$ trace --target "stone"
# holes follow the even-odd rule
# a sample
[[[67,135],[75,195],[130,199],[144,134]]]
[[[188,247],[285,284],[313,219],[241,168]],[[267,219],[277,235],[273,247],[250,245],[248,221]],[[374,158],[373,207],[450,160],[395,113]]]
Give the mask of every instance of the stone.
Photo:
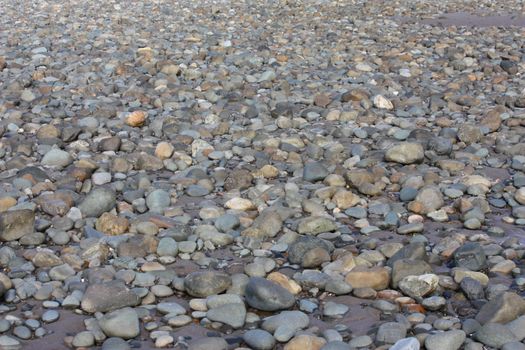
[[[303,334],[297,336],[292,339],[284,346],[283,350],[319,350],[326,344],[326,340],[323,338],[311,335]]]
[[[222,272],[210,270],[208,271],[199,271],[188,274],[184,279],[184,286],[187,293],[194,297],[205,297],[223,292],[230,287],[232,281],[230,276]]]
[[[402,324],[394,322],[387,322],[380,325],[377,332],[376,337],[376,342],[383,344],[393,344],[397,342],[397,341],[406,337],[407,330],[405,326]]]
[[[247,285],[245,293],[246,301],[253,308],[264,311],[274,311],[291,308],[295,302],[295,298],[289,291],[278,284],[260,277],[251,277]]]
[[[525,314],[525,300],[517,294],[510,292],[505,292],[498,295],[482,306],[475,319],[483,325],[487,323],[506,323],[511,321],[520,316]]]
[[[127,116],[125,120],[126,124],[133,127],[138,127],[143,126],[147,118],[147,113],[144,111],[134,111]]]
[[[387,288],[389,284],[390,280],[390,276],[389,272],[386,268],[382,267],[375,267],[369,268],[362,266],[358,266],[349,272],[345,277],[345,281],[355,289],[358,288],[372,288],[376,290],[382,290]]]
[[[419,214],[427,214],[435,211],[440,209],[444,205],[444,201],[443,196],[440,190],[433,186],[429,186],[420,190],[417,195],[414,201],[410,202],[408,207],[410,210]]]
[[[392,147],[387,150],[385,154],[385,160],[402,164],[410,164],[422,161],[424,157],[424,150],[420,143],[403,142]]]
[[[390,350],[419,350],[420,348],[420,344],[417,338],[413,337],[408,337],[410,338],[404,338],[399,340],[393,345],[388,349]]]
[[[139,335],[140,331],[139,320],[137,312],[133,309],[128,307],[129,308],[117,309],[106,314],[98,320],[99,326],[106,336],[111,337],[119,337],[125,339],[130,339]]]
[[[484,251],[480,244],[475,242],[467,242],[462,246],[454,252],[454,259],[456,266],[468,269],[474,271],[478,271],[486,267],[486,256]]]
[[[0,213],[0,240],[5,241],[11,241],[19,239],[24,236],[33,233],[34,231],[35,214],[32,210],[24,209],[14,210]]]
[[[126,218],[117,216],[107,212],[105,212],[97,219],[96,224],[96,229],[99,231],[104,233],[108,235],[119,235],[123,234],[127,232],[129,227],[129,222]]]
[[[329,171],[320,163],[316,162],[309,162],[311,163],[306,163],[303,170],[303,179],[304,181],[313,182],[320,181],[324,180],[325,177],[329,175]]]
[[[65,151],[58,149],[52,149],[44,155],[41,162],[43,165],[53,167],[62,168],[67,166],[73,162],[73,159],[69,153]]]
[[[126,306],[135,306],[139,304],[140,300],[137,294],[136,294],[126,287],[125,284],[119,281],[111,281],[102,283],[89,285],[81,300],[81,306],[82,310],[89,313],[102,312],[106,312],[125,307]]]
[[[74,347],[90,347],[94,345],[95,343],[95,338],[92,332],[87,331],[83,331],[75,335],[73,339],[72,344]]]
[[[232,303],[230,304],[226,304],[212,309],[207,312],[206,317],[213,321],[221,322],[230,326],[234,328],[240,328],[244,325],[246,316],[246,309],[244,303]]]
[[[465,332],[461,330],[452,330],[450,331],[442,332],[429,335],[425,340],[425,345],[426,349],[431,350],[438,350],[445,349],[456,350],[460,349],[466,338]]]
[[[398,286],[403,292],[405,294],[417,300],[433,292],[438,287],[439,283],[439,276],[432,274],[421,274],[423,275],[415,276],[412,275],[404,277],[399,283]]]
[[[194,340],[189,343],[189,350],[228,350],[228,344],[223,338],[215,337],[209,337],[207,338],[202,338]]]
[[[490,347],[496,348],[500,348],[507,343],[517,341],[517,339],[513,333],[507,328],[504,325],[496,323],[485,323],[475,334],[475,338],[482,343]]]
[[[258,329],[250,330],[244,333],[243,338],[244,342],[254,350],[270,350],[274,348],[275,344],[275,340],[273,336],[269,332]]]
[[[102,345],[101,349],[104,350],[130,350],[131,348],[129,344],[124,340],[120,338],[115,337],[111,337],[106,339]]]
[[[337,229],[336,224],[331,220],[325,217],[314,216],[303,219],[299,222],[297,227],[298,233],[303,234],[316,235],[320,233],[333,231]]]
[[[80,204],[78,207],[82,213],[84,217],[98,217],[114,208],[116,204],[116,195],[112,190],[102,187],[96,188],[91,191]]]
[[[521,316],[510,322],[505,325],[514,335],[518,341],[523,341],[524,338],[525,340],[525,316]]]

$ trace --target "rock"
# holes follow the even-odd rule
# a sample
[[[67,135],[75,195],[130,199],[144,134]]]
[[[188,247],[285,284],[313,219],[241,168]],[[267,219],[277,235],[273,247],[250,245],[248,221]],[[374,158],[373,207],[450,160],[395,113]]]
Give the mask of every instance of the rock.
[[[329,317],[341,317],[348,312],[349,308],[347,305],[331,302],[330,301],[325,303],[323,311],[323,315]]]
[[[228,343],[224,339],[217,337],[211,337],[207,338],[203,338],[197,339],[189,343],[189,350],[228,350]]]
[[[173,256],[173,257],[177,256],[178,252],[178,245],[176,241],[172,238],[170,237],[163,237],[159,242],[157,248],[157,254],[160,256]]]
[[[246,315],[246,311],[244,303],[232,303],[230,304],[226,304],[212,309],[207,312],[206,317],[213,321],[221,322],[230,326],[234,328],[239,328],[243,326],[245,322]]]
[[[402,164],[410,164],[422,161],[424,157],[424,150],[420,143],[415,143],[405,142],[396,145],[388,149],[385,155],[385,160]]]
[[[95,343],[95,339],[94,334],[88,331],[84,331],[75,335],[73,339],[72,344],[74,347],[90,347],[94,345]]]
[[[108,235],[120,235],[127,232],[129,226],[129,222],[126,218],[117,216],[110,213],[105,212],[97,219],[96,224],[96,229]]]
[[[41,318],[43,322],[47,323],[51,323],[56,321],[59,319],[60,315],[58,311],[54,310],[49,310],[43,313]]]
[[[276,315],[271,316],[265,319],[261,327],[265,330],[269,332],[273,333],[276,340],[281,342],[285,342],[292,338],[296,332],[301,329],[306,328],[309,324],[309,320],[308,316],[304,313],[300,311],[284,311]]]
[[[114,337],[110,337],[105,340],[102,346],[102,350],[130,350],[131,348],[129,344],[124,340],[120,338]]]
[[[119,337],[125,339],[132,339],[140,334],[139,320],[137,312],[133,309],[128,307],[128,308],[117,309],[105,315],[98,320],[99,325],[102,331],[109,337]]]
[[[391,322],[387,322],[380,325],[377,332],[376,337],[376,342],[383,344],[393,344],[397,342],[397,341],[406,337],[407,330],[405,326],[399,323]]]
[[[450,331],[442,332],[429,335],[425,340],[425,345],[426,349],[431,350],[437,350],[446,349],[455,350],[460,349],[466,338],[465,332],[461,330],[452,330]]]
[[[476,320],[483,325],[487,323],[506,323],[511,321],[524,314],[525,314],[525,300],[516,294],[511,292],[504,292],[489,301],[481,308],[476,316]]]
[[[444,201],[441,192],[438,188],[431,186],[424,188],[420,190],[414,201],[410,202],[408,208],[412,211],[421,214],[427,214],[435,211],[439,209],[444,205]]]
[[[326,344],[326,340],[322,338],[311,335],[303,334],[297,336],[292,339],[284,346],[283,350],[319,350]]]
[[[222,272],[208,270],[210,271],[199,271],[188,274],[184,280],[184,288],[188,294],[194,297],[205,297],[223,292],[230,287],[232,281],[230,276]]]
[[[231,209],[245,211],[255,209],[254,205],[250,200],[241,198],[240,197],[236,197],[231,199],[225,203],[225,207]]]
[[[110,311],[128,306],[135,306],[139,304],[140,299],[135,293],[130,290],[120,281],[111,281],[102,283],[89,285],[81,300],[81,307],[83,311],[90,313]]]
[[[146,204],[150,211],[156,213],[163,213],[164,209],[168,207],[171,203],[171,199],[169,193],[161,189],[157,189],[148,194],[146,198]]]
[[[345,280],[347,283],[351,285],[353,289],[360,288],[372,288],[376,290],[382,290],[387,288],[390,280],[390,276],[389,271],[385,268],[381,267],[377,267],[369,268],[362,266],[358,266],[352,270],[346,275]]]
[[[249,171],[242,169],[235,169],[227,177],[224,182],[224,187],[226,191],[230,191],[236,189],[242,190],[250,187],[253,181],[253,177]]]
[[[4,335],[3,335],[1,336],[0,337],[0,346],[2,349],[11,350],[15,350],[22,349],[22,345],[19,341],[12,337]]]
[[[518,341],[522,341],[525,337],[525,316],[521,316],[510,322],[505,325],[514,335]]]
[[[79,208],[82,213],[84,217],[98,217],[114,208],[116,204],[116,197],[115,193],[111,190],[100,187],[102,188],[97,188],[91,191],[81,203],[79,206]]]
[[[316,162],[309,162],[311,163],[306,163],[303,170],[303,179],[304,181],[313,182],[324,180],[325,177],[329,175],[329,171],[320,163]]]
[[[19,239],[24,236],[33,233],[34,231],[35,214],[32,210],[24,209],[16,210],[0,213],[0,240],[5,241],[11,241]]]
[[[400,259],[396,261],[393,265],[392,270],[392,285],[394,288],[398,288],[400,281],[409,276],[418,276],[428,274],[433,272],[432,267],[427,263],[421,260]]]
[[[474,271],[478,271],[486,267],[486,256],[480,244],[475,242],[468,242],[454,252],[454,259],[456,266],[468,269]]]
[[[438,287],[439,281],[439,276],[432,274],[422,274],[424,275],[415,276],[411,275],[404,278],[398,284],[403,293],[411,297],[416,299],[421,298],[431,293]]]
[[[295,302],[294,296],[287,290],[274,282],[258,277],[251,277],[247,285],[245,293],[246,301],[251,307],[264,311],[274,311],[291,308]]]
[[[275,344],[275,340],[273,336],[269,332],[258,329],[250,330],[243,334],[243,339],[246,343],[250,347],[255,350],[270,350],[274,348]]]
[[[321,249],[329,253],[333,251],[334,248],[332,244],[325,240],[323,240],[317,237],[309,236],[300,236],[295,242],[291,244],[288,250],[288,258],[291,263],[296,264],[303,264],[303,261],[307,253],[315,249]]]
[[[485,323],[475,334],[475,339],[488,346],[495,348],[501,348],[504,344],[512,342],[517,341],[517,339],[511,331],[502,324],[494,323]]]
[[[159,142],[156,147],[155,152],[155,156],[156,156],[161,159],[167,159],[171,157],[174,151],[174,148],[170,143],[166,142]]]
[[[147,113],[144,111],[134,111],[127,116],[125,120],[126,124],[133,127],[138,127],[143,126],[145,122],[147,117]]]
[[[46,166],[61,168],[65,167],[72,163],[73,160],[71,156],[68,152],[58,149],[52,149],[43,156],[41,163]]]
[[[417,338],[413,337],[408,337],[410,338],[404,338],[397,341],[394,345],[389,348],[389,350],[419,350],[420,348],[420,344]]]
[[[380,95],[375,95],[373,99],[374,106],[381,109],[385,109],[390,110],[394,108],[394,107],[391,101],[385,98],[384,96]]]
[[[327,218],[323,217],[313,216],[314,217],[309,217],[301,220],[298,224],[298,228],[297,229],[300,234],[316,235],[320,233],[333,231],[337,229],[336,224],[331,220]]]

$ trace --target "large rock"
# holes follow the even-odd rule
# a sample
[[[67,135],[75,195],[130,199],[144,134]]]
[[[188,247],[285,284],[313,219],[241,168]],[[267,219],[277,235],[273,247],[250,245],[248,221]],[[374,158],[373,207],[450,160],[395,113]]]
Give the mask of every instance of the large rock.
[[[309,162],[311,163],[306,163],[303,170],[303,180],[311,182],[319,181],[324,179],[325,177],[329,175],[329,171],[321,164],[317,162]]]
[[[109,211],[115,207],[116,203],[116,197],[115,193],[111,190],[106,188],[96,188],[90,192],[79,206],[79,208],[82,213],[84,217],[98,217],[104,213]]]
[[[301,334],[296,336],[292,339],[284,346],[283,350],[320,350],[326,343],[326,339],[312,335],[305,334]]]
[[[338,228],[334,221],[328,218],[319,216],[312,216],[314,217],[309,217],[301,220],[298,225],[297,229],[300,234],[316,235],[320,233],[334,231]]]
[[[243,336],[243,340],[253,349],[258,350],[270,350],[274,348],[275,344],[275,340],[273,336],[269,332],[259,329],[253,329],[255,330],[250,330],[246,332]]]
[[[212,309],[208,311],[206,317],[210,320],[223,323],[228,325],[234,328],[240,328],[244,325],[246,316],[246,309],[244,303],[229,303]]]
[[[253,308],[264,311],[274,311],[291,308],[295,302],[294,296],[287,290],[274,282],[258,277],[251,277],[246,287],[245,294],[246,302]]]
[[[410,164],[424,160],[424,150],[420,143],[407,142],[403,142],[392,147],[388,149],[385,155],[385,160],[402,164]]]
[[[517,341],[516,337],[508,328],[501,324],[495,323],[485,323],[475,334],[475,338],[482,343],[486,345],[497,349],[501,348],[504,344],[512,342]]]
[[[335,249],[332,243],[326,240],[312,236],[300,236],[295,242],[291,244],[288,250],[288,258],[291,263],[296,264],[302,264],[303,259],[308,252],[312,250],[321,248],[330,253]]]
[[[125,339],[130,339],[139,335],[140,331],[139,320],[137,312],[133,309],[128,307],[129,308],[118,309],[107,314],[98,320],[99,326],[106,336],[111,337],[119,337]]]
[[[111,281],[98,284],[93,284],[89,286],[83,296],[81,303],[81,308],[86,312],[92,313],[99,312],[105,312],[110,311],[128,306],[135,306],[140,303],[140,299],[138,295],[125,286],[124,282],[118,281]]]
[[[517,294],[510,292],[503,292],[488,302],[481,308],[476,317],[476,320],[482,324],[491,323],[506,323],[511,321],[524,314],[525,314],[525,300]]]
[[[454,258],[456,266],[468,269],[474,271],[478,271],[486,267],[486,256],[484,251],[480,244],[476,242],[468,242],[454,252]]]
[[[439,188],[433,186],[429,186],[420,190],[417,195],[414,201],[410,202],[408,207],[410,210],[419,214],[427,214],[431,212],[435,211],[439,209],[444,205],[444,201],[443,196]]]
[[[459,349],[465,340],[466,336],[465,332],[461,330],[450,330],[452,331],[443,332],[429,335],[425,340],[425,346],[427,350],[455,350]]]
[[[400,259],[395,262],[392,267],[392,287],[397,288],[400,281],[408,276],[417,276],[425,274],[433,273],[432,267],[424,261],[420,260]]]
[[[33,233],[34,229],[35,215],[32,210],[24,209],[18,210],[8,211],[0,214],[0,240],[5,241],[10,241],[18,239],[28,234]]]
[[[376,290],[382,290],[387,288],[390,280],[390,275],[388,269],[381,267],[375,267],[369,268],[362,266],[358,266],[352,270],[346,275],[345,280],[349,284],[355,289],[358,288],[372,288]]]
[[[231,278],[228,274],[221,272],[210,270],[208,271],[198,271],[191,273],[184,278],[184,285],[185,289],[188,294],[195,297],[205,297],[223,292],[230,287],[232,282]]]

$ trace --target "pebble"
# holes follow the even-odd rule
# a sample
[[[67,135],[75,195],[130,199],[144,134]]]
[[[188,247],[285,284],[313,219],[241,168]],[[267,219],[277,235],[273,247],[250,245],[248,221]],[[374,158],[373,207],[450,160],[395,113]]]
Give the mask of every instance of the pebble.
[[[519,17],[509,15],[522,5],[517,1],[482,0],[475,3],[416,0],[409,5],[400,3],[314,1],[232,2],[182,1],[180,10],[154,2],[100,3],[72,1],[46,7],[6,0],[0,23],[9,33],[0,34],[0,112],[4,122],[0,127],[0,270],[0,314],[0,348],[75,346],[114,349],[178,347],[192,349],[261,348],[309,349],[390,348],[440,349],[523,348],[524,280],[521,264],[525,249],[519,233],[525,222],[525,147],[523,141],[523,37],[508,30],[522,25]],[[67,323],[69,311],[85,315],[78,329]],[[50,335],[56,327],[63,328],[64,340]]]

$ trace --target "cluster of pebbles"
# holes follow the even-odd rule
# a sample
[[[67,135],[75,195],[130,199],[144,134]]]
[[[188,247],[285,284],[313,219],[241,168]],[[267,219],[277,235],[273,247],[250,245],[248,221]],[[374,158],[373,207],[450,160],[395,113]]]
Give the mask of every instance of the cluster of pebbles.
[[[517,27],[472,27],[423,24],[419,20],[457,11],[517,11],[521,0],[301,1],[218,1],[204,0],[160,1],[0,0],[0,187],[0,349],[95,349],[112,350],[166,348],[201,350],[251,349],[319,350],[380,349],[400,350],[525,349],[525,230],[525,29]]]

